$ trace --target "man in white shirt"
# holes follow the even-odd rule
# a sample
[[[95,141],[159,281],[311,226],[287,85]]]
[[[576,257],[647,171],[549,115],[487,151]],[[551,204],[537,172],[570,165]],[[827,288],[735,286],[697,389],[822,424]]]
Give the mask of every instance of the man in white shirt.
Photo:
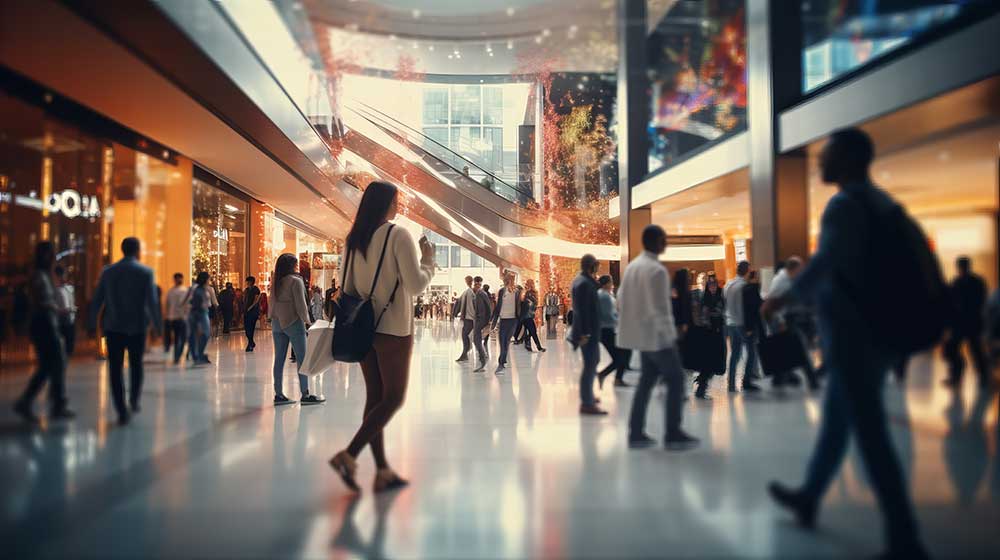
[[[633,448],[651,447],[656,442],[644,432],[646,412],[653,387],[661,376],[665,379],[668,389],[665,411],[665,447],[674,450],[689,449],[698,446],[698,440],[681,430],[682,402],[685,389],[685,377],[677,345],[677,332],[672,313],[670,276],[657,257],[666,250],[667,238],[663,229],[655,225],[649,225],[643,230],[642,239],[644,251],[626,267],[618,293],[619,323],[617,342],[619,347],[641,352],[641,374],[632,405],[629,430],[629,446]]]
[[[725,285],[723,293],[725,301],[725,314],[726,328],[731,348],[728,376],[728,390],[732,393],[737,392],[736,383],[736,369],[742,356],[744,347],[747,349],[747,359],[745,365],[742,386],[744,392],[752,393],[760,391],[760,387],[753,383],[755,366],[757,362],[756,345],[745,329],[745,324],[743,298],[744,289],[747,285],[746,277],[750,269],[750,262],[742,261],[737,264],[737,277]]]
[[[455,362],[463,362],[468,361],[468,353],[470,349],[470,336],[474,328],[475,314],[475,293],[472,286],[474,280],[472,276],[466,276],[465,281],[468,287],[466,291],[459,298],[455,316],[462,320],[462,354]]]
[[[165,300],[166,306],[164,317],[164,330],[165,352],[169,353],[172,343],[174,348],[174,364],[179,363],[187,338],[187,318],[188,314],[187,297],[189,289],[183,285],[183,275],[176,272],[173,276],[174,285],[167,293]]]
[[[802,269],[803,261],[799,256],[792,256],[785,261],[784,265],[772,281],[771,287],[765,300],[786,299],[790,302],[773,314],[772,326],[789,330],[799,336],[804,348],[808,349],[812,346],[811,337],[806,334],[812,331],[812,311],[791,297],[794,280]],[[796,386],[800,384],[799,378],[792,372],[784,372],[772,376],[772,382],[776,388],[786,384]],[[807,363],[804,369],[811,391],[819,388],[818,376],[815,369],[811,363]]]
[[[496,375],[502,375],[506,365],[510,341],[517,326],[521,310],[521,291],[515,288],[515,276],[507,271],[504,275],[504,287],[500,289],[497,295],[497,304],[493,311],[492,322],[492,328],[496,328],[499,321],[499,339],[500,351]]]

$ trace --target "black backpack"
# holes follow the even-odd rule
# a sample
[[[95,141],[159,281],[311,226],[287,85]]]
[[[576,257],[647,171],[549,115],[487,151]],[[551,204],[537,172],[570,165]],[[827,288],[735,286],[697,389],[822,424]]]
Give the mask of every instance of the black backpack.
[[[902,357],[933,348],[941,339],[951,317],[951,302],[948,288],[943,278],[938,261],[931,250],[930,243],[920,227],[900,204],[894,202],[889,210],[877,211],[865,193],[850,193],[866,210],[870,224],[867,265],[876,278],[901,278],[901,282],[896,283],[890,298],[871,290],[864,290],[865,298],[859,309],[872,326],[877,342]]]
[[[357,363],[363,360],[372,349],[375,332],[384,314],[394,299],[399,286],[398,278],[388,301],[376,320],[371,299],[378,282],[393,224],[389,224],[384,243],[368,297],[364,299],[347,293],[346,289],[342,289],[336,312],[336,318],[332,343],[332,355],[336,361],[348,363]],[[347,275],[350,271],[350,264],[353,251],[349,251],[345,259],[344,270],[341,286],[346,286]]]

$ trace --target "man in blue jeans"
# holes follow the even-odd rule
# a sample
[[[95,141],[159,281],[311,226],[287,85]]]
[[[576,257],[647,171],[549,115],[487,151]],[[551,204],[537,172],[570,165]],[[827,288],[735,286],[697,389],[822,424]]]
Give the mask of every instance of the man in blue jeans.
[[[760,387],[753,383],[754,373],[757,362],[756,345],[754,338],[746,330],[746,321],[744,317],[743,288],[747,286],[746,277],[750,269],[750,262],[742,261],[737,264],[737,277],[726,285],[723,292],[725,307],[726,332],[730,342],[731,349],[728,376],[728,390],[732,393],[737,392],[736,383],[736,370],[743,352],[743,347],[747,348],[747,359],[745,365],[742,386],[744,392],[753,393],[760,391]]]
[[[820,156],[823,182],[836,184],[839,190],[830,200],[823,215],[819,247],[810,262],[794,281],[790,294],[799,301],[816,302],[822,351],[829,377],[819,434],[804,483],[800,488],[790,488],[773,481],[768,490],[778,504],[792,511],[801,525],[812,529],[820,502],[836,475],[846,455],[850,436],[854,435],[884,520],[888,544],[887,558],[919,559],[928,557],[920,539],[902,468],[890,436],[881,390],[889,367],[898,359],[879,343],[879,334],[864,317],[879,310],[861,309],[856,303],[866,285],[864,255],[879,258],[869,252],[870,217],[894,204],[891,198],[871,183],[868,170],[875,152],[870,138],[859,129],[845,129],[833,134]],[[786,296],[766,300],[761,313],[767,318],[786,304]]]

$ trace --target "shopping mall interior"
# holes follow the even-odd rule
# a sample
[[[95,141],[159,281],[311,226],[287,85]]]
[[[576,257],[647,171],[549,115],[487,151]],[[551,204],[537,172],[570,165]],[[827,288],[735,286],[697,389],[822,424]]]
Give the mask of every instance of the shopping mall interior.
[[[984,0],[0,0],[0,474],[0,533],[11,558],[730,558],[995,557],[1000,553],[1000,375],[1000,32],[1000,1]],[[959,337],[956,318],[937,339],[877,377],[878,430],[840,386],[820,303],[793,302],[817,329],[790,328],[810,367],[833,363],[814,388],[795,372],[782,386],[764,346],[786,332],[765,310],[763,332],[751,341],[729,307],[740,263],[747,260],[766,303],[787,301],[777,286],[792,275],[784,263],[818,262],[839,187],[824,180],[831,134],[846,128],[862,130],[875,147],[869,177],[917,223],[956,302],[971,273],[986,287],[973,312],[979,329]],[[296,272],[306,291],[310,345],[325,339],[318,322],[338,316],[347,242],[370,184],[396,185],[398,237],[409,234],[427,282],[384,304],[406,308],[407,332],[379,331],[368,362],[335,361],[329,346],[297,356],[296,341],[263,307]],[[680,339],[669,342],[680,373],[657,384],[659,349],[627,345],[625,298],[598,296],[602,333],[581,339],[580,269],[586,254],[617,288],[629,270],[660,260],[674,283],[646,300],[666,300]],[[110,298],[129,297],[105,285],[129,238],[138,238],[155,290],[125,368],[132,412],[123,420]],[[813,528],[775,495],[772,480],[795,486],[816,468],[814,449],[827,439],[839,398],[855,441],[828,486]],[[872,307],[898,299],[916,280],[858,254],[851,264]],[[348,463],[338,463],[377,415],[371,399],[390,391],[387,375],[402,376],[399,411],[354,453],[360,494],[343,484]],[[481,277],[500,327],[486,325],[485,372],[466,339],[481,305],[468,277]],[[906,499],[893,501],[866,443],[871,431],[883,432]],[[694,330],[719,334],[721,372],[692,366]],[[588,377],[589,349],[610,329],[598,368],[625,372],[613,381]],[[711,277],[726,289],[718,327],[703,306]],[[679,452],[667,420],[678,409],[697,448]],[[401,373],[386,374],[382,335],[411,341],[413,353],[388,352]],[[645,429],[658,445],[636,450],[635,417],[650,399]],[[650,225],[666,232],[666,249],[658,256],[643,248]],[[387,473],[385,455],[408,485],[372,492]],[[538,330],[538,339],[505,347],[515,313],[519,331]],[[308,375],[308,394],[291,369],[312,366],[317,353],[330,361]],[[31,404],[25,388],[51,370],[48,389]],[[184,292],[181,319],[171,309],[176,273]],[[506,308],[505,277],[517,285],[516,312]],[[917,519],[899,540],[899,506]],[[203,329],[190,295],[209,308]],[[52,253],[49,270],[37,264],[42,246]],[[297,262],[287,275],[278,264],[285,253]],[[68,403],[76,418],[59,418]]]

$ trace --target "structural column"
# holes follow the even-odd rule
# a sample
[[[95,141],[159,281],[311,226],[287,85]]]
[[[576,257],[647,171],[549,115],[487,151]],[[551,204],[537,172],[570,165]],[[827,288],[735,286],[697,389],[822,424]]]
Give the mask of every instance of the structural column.
[[[750,147],[750,198],[752,231],[751,260],[753,266],[761,270],[765,280],[769,280],[776,262],[794,254],[805,256],[808,250],[808,162],[804,153],[780,154],[780,129],[778,119],[780,112],[794,104],[800,98],[802,79],[802,28],[800,3],[777,3],[770,0],[747,0],[748,95]]]
[[[648,172],[648,139],[646,131],[649,122],[650,104],[648,86],[646,53],[647,23],[646,0],[618,0],[618,37],[619,57],[617,103],[621,269],[642,250],[641,231],[651,220],[651,211],[647,208],[632,211],[631,189],[642,180]]]

